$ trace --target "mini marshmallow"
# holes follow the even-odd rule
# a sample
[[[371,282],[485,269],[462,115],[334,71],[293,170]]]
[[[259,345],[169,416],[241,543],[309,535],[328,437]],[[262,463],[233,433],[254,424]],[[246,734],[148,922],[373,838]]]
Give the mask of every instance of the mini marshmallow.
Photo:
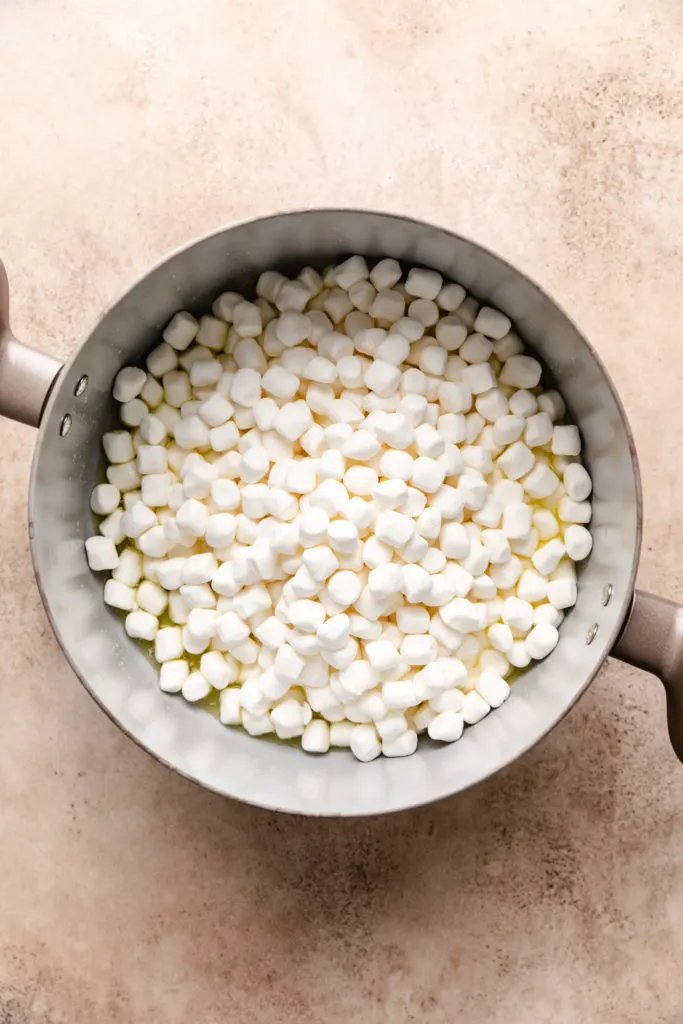
[[[538,408],[538,403],[534,394],[527,390],[522,389],[513,393],[509,400],[510,412],[515,415],[525,418],[537,412]]]
[[[291,624],[297,629],[306,633],[315,633],[323,623],[325,618],[325,612],[321,605],[317,602],[309,599],[302,599],[293,602],[289,605],[287,611]]]
[[[531,658],[535,660],[540,660],[546,657],[556,647],[559,637],[557,629],[548,623],[543,623],[533,627],[528,634],[524,643],[527,651]]]
[[[555,492],[559,484],[559,479],[549,466],[539,462],[534,467],[521,481],[525,491],[532,498],[536,500],[546,498]]]
[[[458,482],[458,487],[463,503],[463,507],[475,512],[483,508],[488,494],[488,486],[483,477],[470,474],[463,474]]]
[[[455,742],[461,737],[464,727],[464,720],[461,714],[455,711],[445,711],[433,717],[427,726],[428,735],[431,739],[443,742]]]
[[[189,534],[195,537],[200,537],[204,536],[208,522],[209,516],[208,510],[204,504],[196,499],[187,499],[178,509],[176,515],[176,520],[180,529]],[[136,510],[131,510],[131,515]]]
[[[350,623],[349,616],[343,613],[328,618],[318,626],[316,634],[319,647],[326,650],[337,650],[345,646],[350,636]]]
[[[575,579],[571,578],[552,579],[547,586],[547,597],[550,604],[558,610],[562,610],[571,607],[576,603],[577,597],[577,584]]]
[[[558,628],[563,619],[563,613],[548,602],[537,606],[534,610],[534,625],[548,623]]]
[[[443,284],[443,277],[436,271],[423,268],[414,268],[409,271],[405,285],[405,291],[410,295],[419,298],[432,300],[436,299],[440,292]]]
[[[163,340],[170,346],[177,351],[185,351],[197,335],[198,323],[190,313],[184,311],[175,314],[162,333]]]
[[[514,629],[520,632],[525,633],[529,631],[533,625],[534,611],[532,606],[528,601],[515,597],[509,597],[504,601],[501,616],[504,623]]]
[[[509,539],[522,539],[527,536],[531,529],[532,521],[532,509],[527,505],[520,502],[515,502],[506,506],[503,511],[503,521],[502,530]]]
[[[486,610],[481,604],[471,602],[466,598],[456,597],[448,604],[440,608],[439,613],[443,621],[449,628],[462,633],[469,633],[481,631],[486,626]]]
[[[181,630],[178,626],[160,628],[155,637],[154,657],[156,661],[160,663],[181,658],[184,652],[182,644],[182,637]]]
[[[522,441],[518,441],[510,445],[502,455],[497,460],[497,465],[505,474],[508,478],[516,480],[528,473],[534,467],[535,461],[535,457],[529,448]]]
[[[313,422],[310,409],[302,399],[282,406],[275,420],[274,429],[286,439],[290,441],[296,441],[311,427]]]
[[[359,541],[358,532],[353,523],[342,520],[335,520],[330,523],[328,529],[328,542],[332,549],[343,554],[353,553],[357,548]]]
[[[110,463],[114,463],[118,464],[130,462],[134,457],[134,450],[131,435],[126,431],[111,431],[104,434],[102,438],[102,442],[105,454]]]
[[[327,536],[327,532],[330,522],[328,513],[323,507],[313,507],[302,513],[298,520],[299,542],[305,548],[312,547],[321,543]]]
[[[408,496],[408,489],[404,481],[399,479],[390,479],[377,483],[372,489],[372,496],[375,503],[379,509],[394,509],[399,508],[405,504]]]
[[[564,544],[558,539],[554,538],[547,543],[538,547],[531,557],[532,562],[535,568],[543,575],[548,575],[555,570],[566,552]]]
[[[414,460],[411,481],[412,485],[426,494],[433,494],[440,488],[444,481],[445,477],[445,472],[443,466],[433,458],[424,456],[420,456]]]
[[[553,428],[551,450],[554,455],[565,456],[578,456],[581,450],[581,440],[579,431],[577,426],[572,425],[557,425]]]
[[[395,393],[402,376],[400,369],[392,364],[376,358],[364,372],[364,383],[372,392],[381,397],[389,397]]]
[[[521,355],[513,355],[505,362],[500,375],[500,384],[520,389],[531,389],[539,385],[542,369],[540,363],[532,357]]]
[[[551,439],[553,435],[553,423],[548,413],[542,411],[538,413],[528,417],[525,422],[524,437],[525,444],[530,448],[539,447],[547,444]]]
[[[499,590],[509,590],[516,584],[523,571],[523,565],[520,559],[513,554],[505,563],[501,564],[491,565],[488,571],[489,575]]]
[[[470,365],[466,365],[461,372],[461,379],[463,384],[470,390],[473,395],[479,395],[495,387],[497,383],[494,371],[489,362],[481,362]]]
[[[435,660],[438,652],[437,643],[433,637],[425,634],[413,635],[406,636],[401,644],[399,652],[402,659],[406,661],[409,665],[418,666],[426,665]]]
[[[324,754],[329,750],[330,744],[330,728],[327,722],[319,719],[314,719],[307,724],[304,728],[301,737],[301,743],[302,749],[308,753],[317,753]]]
[[[534,569],[525,569],[520,576],[517,585],[517,597],[519,597],[524,601],[529,601],[532,603],[536,601],[543,601],[548,592],[548,582],[542,574]]]
[[[461,713],[464,722],[470,725],[474,725],[485,717],[490,712],[490,706],[481,694],[475,690],[471,690],[465,697]]]
[[[85,542],[86,554],[89,566],[94,571],[98,571],[115,570],[119,564],[119,557],[113,539],[105,536],[94,536],[89,538]],[[113,594],[118,592],[115,588]]]
[[[176,693],[181,692],[183,686],[189,675],[189,665],[185,659],[181,658],[166,661],[160,665],[159,680],[159,685],[163,692]]]
[[[448,522],[443,527],[440,534],[439,541],[440,548],[447,558],[464,559],[469,555],[471,544],[469,536],[465,528],[461,523],[453,522]]]
[[[364,462],[378,454],[381,449],[380,441],[371,433],[367,429],[355,430],[344,442],[340,454],[347,458]]]
[[[369,276],[374,287],[378,290],[387,289],[391,288],[400,281],[402,274],[401,268],[398,262],[394,259],[386,258],[378,262],[371,270]]]
[[[375,526],[375,535],[378,540],[382,541],[394,549],[401,549],[408,543],[415,531],[415,522],[409,517],[393,510],[384,510],[377,518]]]
[[[490,338],[497,340],[502,338],[507,335],[511,328],[511,321],[505,314],[491,307],[481,306],[474,321],[473,327],[475,331],[480,332]]]
[[[579,463],[570,463],[565,469],[563,475],[563,480],[567,495],[571,500],[579,503],[584,501],[590,496],[592,489],[592,481],[586,469]]]
[[[481,674],[476,685],[476,690],[489,706],[493,708],[499,707],[510,696],[510,685],[503,679],[501,675],[491,668],[486,668]]]
[[[119,505],[121,494],[117,487],[109,483],[104,483],[96,486],[91,493],[90,502],[90,506],[93,512],[97,515],[105,516],[111,514]]]
[[[333,574],[328,581],[327,586],[327,591],[331,599],[338,605],[342,612],[351,605],[355,604],[361,594],[362,584],[354,573],[349,570],[341,570]]]
[[[583,526],[579,525],[570,525],[566,527],[564,534],[564,543],[568,557],[574,561],[580,561],[587,557],[591,552],[593,542],[592,537],[588,530]]]
[[[591,504],[588,502],[577,502],[565,496],[560,499],[557,512],[558,517],[562,522],[569,523],[584,524],[590,521],[592,514]]]
[[[520,438],[524,430],[525,420],[522,416],[510,414],[507,414],[500,417],[494,422],[492,430],[492,438],[495,444],[501,446],[505,446],[511,444]]]
[[[382,743],[382,754],[386,757],[398,757],[409,756],[413,754],[417,748],[418,739],[417,732],[412,729],[408,729],[394,739],[390,740],[384,740]]]
[[[147,379],[145,371],[135,367],[128,366],[122,368],[117,375],[115,379],[112,394],[115,400],[121,403],[128,403],[135,399],[142,391]]]

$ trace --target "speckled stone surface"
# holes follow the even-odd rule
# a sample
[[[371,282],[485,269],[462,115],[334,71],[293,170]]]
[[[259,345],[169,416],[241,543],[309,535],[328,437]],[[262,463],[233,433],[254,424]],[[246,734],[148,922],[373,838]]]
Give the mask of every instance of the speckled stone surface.
[[[607,364],[628,408],[642,463],[646,519],[640,585],[683,599],[681,280],[683,276],[683,66],[680,47],[683,13],[671,0],[578,0],[563,6],[539,0],[386,0],[373,4],[323,0],[5,0],[0,6],[0,250],[12,275],[16,333],[63,357],[72,352],[93,322],[136,275],[176,245],[232,219],[310,205],[359,205],[403,212],[450,226],[493,247],[532,275],[575,316]],[[26,537],[26,492],[33,435],[28,428],[1,422],[0,578],[4,595],[0,643],[0,1020],[4,1024],[269,1024],[325,1021],[522,1024],[678,1024],[683,1018],[683,771],[668,748],[658,682],[615,663],[605,668],[585,698],[546,741],[506,772],[460,798],[400,816],[358,822],[294,820],[231,804],[175,777],[126,740],[89,699],[59,653],[34,586]]]

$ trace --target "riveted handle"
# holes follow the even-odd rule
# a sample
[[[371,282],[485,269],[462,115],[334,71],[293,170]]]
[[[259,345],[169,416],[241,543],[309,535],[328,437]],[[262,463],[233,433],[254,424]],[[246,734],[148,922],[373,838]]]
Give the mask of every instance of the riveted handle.
[[[43,410],[53,385],[62,366],[60,361],[51,356],[24,345],[14,337],[10,325],[9,285],[4,265],[0,259],[0,415],[16,420],[34,427],[39,426]]]
[[[667,715],[669,736],[677,758],[683,762],[683,607],[669,600],[636,590],[628,619],[612,653],[617,658],[659,677],[665,687],[667,702]]]

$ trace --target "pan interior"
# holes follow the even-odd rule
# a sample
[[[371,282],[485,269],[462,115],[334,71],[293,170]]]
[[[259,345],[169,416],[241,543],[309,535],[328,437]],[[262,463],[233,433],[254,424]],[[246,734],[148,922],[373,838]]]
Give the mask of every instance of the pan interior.
[[[131,288],[103,318],[62,373],[47,408],[33,464],[29,510],[32,551],[40,589],[55,632],[75,672],[102,707],[136,741],[183,774],[216,791],[261,806],[314,815],[357,815],[392,811],[435,800],[476,783],[506,765],[543,736],[579,697],[609,652],[628,608],[640,545],[640,498],[638,474],[627,420],[603,368],[575,326],[554,303],[521,273],[480,246],[441,229],[400,217],[357,211],[319,210],[275,216],[225,229],[174,254]],[[89,572],[82,541],[96,530],[88,502],[90,490],[102,470],[100,436],[117,422],[110,389],[120,365],[141,362],[174,312],[185,307],[197,315],[209,311],[214,296],[229,288],[251,294],[258,274],[269,267],[286,271],[309,264],[320,268],[354,252],[432,267],[507,314],[559,384],[573,420],[581,426],[586,462],[594,482],[593,552],[581,574],[578,603],[563,623],[559,645],[547,660],[532,667],[514,684],[509,702],[467,732],[457,744],[438,746],[424,739],[413,757],[359,764],[348,751],[336,751],[318,759],[292,746],[252,738],[237,729],[226,729],[210,714],[158,689],[156,668],[140,646],[126,636],[120,616],[102,603],[103,578]]]

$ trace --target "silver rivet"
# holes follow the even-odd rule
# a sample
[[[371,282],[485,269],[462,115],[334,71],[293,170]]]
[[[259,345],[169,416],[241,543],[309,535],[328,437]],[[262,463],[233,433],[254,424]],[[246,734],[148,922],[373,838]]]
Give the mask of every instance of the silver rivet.
[[[61,421],[59,429],[59,433],[62,438],[67,435],[71,428],[72,423],[72,419],[69,414],[65,414]]]
[[[599,626],[596,622],[589,627],[587,632],[586,639],[586,645],[590,645],[595,639],[599,631]]]
[[[613,595],[613,588],[611,584],[606,584],[603,589],[601,599],[603,606],[607,606],[609,603]]]
[[[87,389],[89,380],[87,375],[82,375],[78,381],[75,387],[74,392],[75,397],[79,397],[83,395]]]

